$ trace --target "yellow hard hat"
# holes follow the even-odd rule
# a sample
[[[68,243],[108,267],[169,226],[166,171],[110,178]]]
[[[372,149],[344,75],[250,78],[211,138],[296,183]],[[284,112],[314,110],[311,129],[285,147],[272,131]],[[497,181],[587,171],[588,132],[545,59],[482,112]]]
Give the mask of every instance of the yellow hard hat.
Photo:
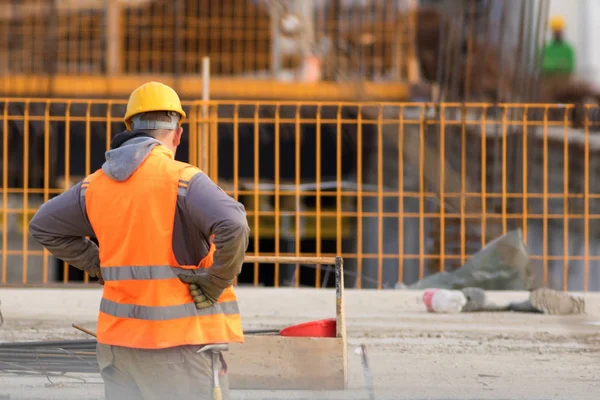
[[[561,16],[554,16],[550,21],[550,27],[552,31],[562,31],[564,28],[566,24],[565,18]]]
[[[184,122],[186,115],[182,108],[180,99],[176,92],[170,87],[161,83],[152,81],[144,84],[135,89],[131,94],[128,101],[126,112],[124,118],[124,123],[129,131],[131,124],[131,119],[134,115],[146,112],[155,111],[170,111],[178,113],[181,117],[178,122],[179,127]]]

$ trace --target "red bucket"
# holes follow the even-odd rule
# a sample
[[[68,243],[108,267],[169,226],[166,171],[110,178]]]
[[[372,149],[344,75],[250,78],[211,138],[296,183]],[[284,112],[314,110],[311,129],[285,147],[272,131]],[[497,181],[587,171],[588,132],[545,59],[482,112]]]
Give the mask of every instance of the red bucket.
[[[336,337],[336,319],[334,318],[308,322],[287,327],[280,331],[280,336],[301,337]]]

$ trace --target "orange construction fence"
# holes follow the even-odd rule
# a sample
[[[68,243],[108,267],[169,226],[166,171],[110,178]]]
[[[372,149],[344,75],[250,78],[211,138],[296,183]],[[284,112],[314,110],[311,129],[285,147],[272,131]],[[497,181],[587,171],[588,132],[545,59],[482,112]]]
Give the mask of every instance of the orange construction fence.
[[[186,103],[185,139],[176,157],[200,167],[224,190],[245,205],[252,234],[248,254],[266,256],[341,256],[345,259],[346,285],[361,288],[389,288],[400,282],[410,283],[437,271],[457,269],[488,242],[509,231],[520,230],[531,259],[531,268],[542,283],[564,290],[600,290],[600,230],[594,221],[600,218],[600,179],[597,175],[600,146],[595,108],[577,109],[572,105],[276,102],[199,101]],[[88,277],[56,260],[29,237],[26,224],[41,204],[100,167],[112,136],[123,129],[124,101],[59,99],[0,98],[0,127],[2,134],[1,195],[1,283],[19,285],[88,282]],[[276,286],[333,286],[334,273],[328,267],[279,264],[268,265],[246,264],[237,284]]]

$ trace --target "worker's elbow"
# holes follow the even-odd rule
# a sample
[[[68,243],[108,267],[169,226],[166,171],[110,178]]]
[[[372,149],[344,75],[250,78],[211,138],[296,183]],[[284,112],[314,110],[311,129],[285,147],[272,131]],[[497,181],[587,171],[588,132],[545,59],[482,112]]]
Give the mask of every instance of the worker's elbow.
[[[243,218],[239,218],[233,221],[231,226],[233,235],[241,241],[247,243],[249,239],[250,234],[250,230],[245,214]]]
[[[229,218],[225,225],[226,226],[227,234],[226,236],[246,248],[248,244],[250,233],[250,229],[246,217],[245,213],[236,215]]]
[[[41,207],[32,218],[28,226],[28,230],[31,237],[38,243],[45,247],[46,247],[52,243],[54,236],[49,232],[51,231],[50,227],[52,226],[48,217],[48,215],[45,211],[45,205],[42,205]]]
[[[39,242],[41,241],[44,235],[41,226],[39,214],[36,213],[31,220],[28,226],[28,231],[32,238]]]
[[[238,212],[233,216],[232,221],[235,228],[238,233],[248,236],[250,233],[250,229],[248,224],[246,211],[244,206],[242,203],[238,203]]]

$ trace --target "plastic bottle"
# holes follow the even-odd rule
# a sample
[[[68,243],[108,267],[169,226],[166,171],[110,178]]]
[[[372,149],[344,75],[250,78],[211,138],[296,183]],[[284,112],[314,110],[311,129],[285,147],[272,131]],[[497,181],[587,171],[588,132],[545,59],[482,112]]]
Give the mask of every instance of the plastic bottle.
[[[437,289],[425,289],[423,296],[423,302],[429,312],[442,313],[460,313],[467,302],[467,300],[462,291],[457,290]]]

